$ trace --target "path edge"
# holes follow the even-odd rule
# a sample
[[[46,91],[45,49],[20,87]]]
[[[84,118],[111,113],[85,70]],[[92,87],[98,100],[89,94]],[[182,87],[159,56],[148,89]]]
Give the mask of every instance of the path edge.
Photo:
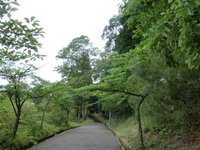
[[[28,143],[22,147],[21,146],[21,150],[27,150],[32,147],[37,145],[42,142],[59,134],[63,132],[71,129],[77,128],[80,126],[74,126],[76,127],[71,127],[63,129],[60,130],[50,135],[44,137],[35,141],[36,142],[38,143],[36,144],[32,142]]]
[[[111,131],[116,138],[118,142],[122,148],[122,150],[131,150],[131,146],[124,140],[113,130],[104,122],[95,116],[91,114],[87,116],[90,117],[93,121],[103,123],[106,127],[107,129]]]

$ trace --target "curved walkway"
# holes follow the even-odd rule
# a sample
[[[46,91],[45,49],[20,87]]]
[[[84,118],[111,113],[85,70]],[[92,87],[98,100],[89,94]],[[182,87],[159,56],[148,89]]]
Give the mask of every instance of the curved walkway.
[[[55,136],[29,149],[30,150],[121,150],[120,146],[112,132],[107,129],[102,123],[93,123],[93,124],[85,126],[80,127],[62,132],[62,133]]]

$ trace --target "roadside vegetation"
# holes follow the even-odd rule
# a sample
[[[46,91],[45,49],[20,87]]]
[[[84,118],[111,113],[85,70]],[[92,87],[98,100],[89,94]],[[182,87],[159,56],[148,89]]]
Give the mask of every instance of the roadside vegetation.
[[[199,42],[200,36],[200,2],[196,0],[191,1],[161,0],[124,0],[119,7],[119,13],[111,18],[108,25],[104,29],[102,36],[106,41],[105,49],[101,51],[91,43],[89,38],[83,34],[75,38],[58,52],[57,58],[64,62],[55,68],[62,76],[61,81],[52,83],[38,77],[33,73],[38,69],[33,65],[33,61],[46,57],[39,53],[41,46],[39,40],[43,37],[44,33],[35,17],[27,18],[23,21],[12,18],[12,13],[17,10],[18,4],[15,0],[0,0],[0,76],[3,82],[0,87],[0,145],[12,150],[19,149],[24,145],[31,143],[35,144],[40,139],[67,128],[90,123],[92,121],[87,119],[87,113],[97,114],[100,118],[134,149],[171,150],[175,149],[182,150],[195,150],[200,149],[200,75],[200,46]]]
[[[197,150],[200,148],[199,141],[199,136],[200,131],[197,131],[193,133],[177,133],[177,131],[171,132],[167,131],[163,129],[162,131],[157,131],[146,129],[145,127],[151,125],[148,121],[144,119],[143,124],[144,124],[144,143],[146,147],[146,149],[151,150],[159,150],[163,149],[170,150],[174,149],[183,150]],[[124,148],[128,150],[129,148],[135,150],[137,150],[139,146],[138,143],[138,139],[137,124],[134,117],[130,117],[126,119],[113,119],[111,124],[110,124],[108,119],[105,118],[100,115],[95,115],[95,117],[96,117],[104,123],[105,123],[107,127],[113,131],[116,135],[118,139],[120,139]]]
[[[11,150],[18,150],[25,149],[36,144],[42,140],[52,136],[53,135],[61,131],[66,130],[70,128],[86,125],[92,123],[91,119],[85,118],[85,120],[81,119],[79,124],[77,123],[75,115],[72,111],[68,120],[66,117],[66,112],[62,111],[63,115],[62,117],[59,111],[63,109],[56,108],[58,109],[56,109],[55,102],[51,101],[51,103],[46,110],[45,116],[42,127],[41,126],[42,116],[44,112],[43,112],[46,104],[45,103],[41,103],[37,105],[32,103],[28,100],[24,105],[22,112],[22,114],[16,136],[13,138],[10,134],[12,130],[15,117],[14,113],[11,111],[12,109],[8,100],[4,100],[2,101],[0,109],[1,109],[0,114],[0,142],[2,146],[6,149]]]

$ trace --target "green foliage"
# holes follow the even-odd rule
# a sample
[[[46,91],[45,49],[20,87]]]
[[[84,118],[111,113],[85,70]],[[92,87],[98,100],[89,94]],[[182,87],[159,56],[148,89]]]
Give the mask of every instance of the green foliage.
[[[59,53],[57,57],[63,59],[64,61],[63,65],[58,67],[58,70],[63,76],[67,78],[67,80],[73,80],[75,77],[75,80],[79,80],[79,83],[84,82],[81,84],[90,84],[92,81],[91,76],[92,72],[91,71],[91,67],[93,63],[93,60],[92,55],[94,58],[95,54],[96,56],[97,48],[93,47],[91,42],[90,44],[90,42],[88,37],[83,35],[79,37],[72,40],[68,46],[59,51]]]
[[[2,136],[10,134],[13,124],[14,120],[14,111],[13,113],[12,108],[8,100],[7,99],[3,99],[2,101],[1,99],[0,106],[0,132]]]
[[[12,19],[11,14],[12,12],[17,10],[18,9],[14,7],[18,4],[16,0],[7,1],[1,0],[0,3],[1,3],[0,12],[0,17],[2,21],[0,23],[0,38],[1,36],[0,45],[0,55],[1,57],[0,62],[4,62],[8,60],[14,61],[25,60],[26,62],[30,60],[34,60],[37,58],[42,58],[42,56],[38,52],[39,47],[41,47],[41,45],[38,40],[39,38],[43,36],[43,29],[39,26],[39,22],[37,19],[36,21],[34,17],[31,17],[31,19],[25,18],[26,22],[26,23],[16,19]]]
[[[159,133],[164,135],[168,133],[175,132],[181,135],[192,132],[198,129],[199,123],[199,113],[198,109],[200,105],[198,98],[200,93],[199,89],[199,48],[200,46],[198,41],[199,37],[199,13],[200,3],[196,1],[167,1],[127,0],[121,6],[118,15],[110,19],[110,24],[105,29],[103,35],[107,39],[106,48],[112,51],[117,51],[118,53],[103,54],[97,65],[97,69],[100,75],[101,81],[94,89],[110,93],[105,95],[101,94],[103,98],[108,101],[108,106],[115,106],[114,104],[121,103],[125,92],[135,92],[134,94],[150,93],[142,108],[142,115],[144,118],[144,127],[145,131]],[[137,99],[132,99],[132,101],[129,100],[127,104],[134,110]],[[112,92],[121,92],[118,101]],[[127,107],[120,105],[122,110]]]
[[[136,132],[138,128],[132,117],[137,117],[140,98],[144,98],[145,94],[149,93],[141,108],[141,115],[144,131],[144,137],[146,144],[149,149],[178,149],[189,145],[181,143],[187,140],[195,141],[200,136],[193,133],[199,130],[200,121],[199,118],[200,114],[199,110],[200,106],[199,100],[200,94],[200,74],[199,69],[200,63],[200,53],[199,49],[200,29],[200,4],[198,0],[190,1],[154,0],[124,0],[119,9],[119,14],[111,18],[102,35],[107,41],[105,49],[107,51],[100,54],[100,58],[97,61],[98,48],[94,47],[87,36],[81,36],[73,39],[68,46],[60,50],[57,57],[63,60],[63,64],[57,67],[57,71],[64,77],[61,81],[56,83],[50,83],[38,77],[34,77],[31,87],[27,83],[26,78],[33,77],[31,73],[36,68],[28,63],[32,60],[43,57],[37,52],[41,45],[38,40],[43,35],[43,31],[35,17],[25,18],[23,22],[12,18],[11,12],[16,11],[17,2],[13,0],[8,1],[0,0],[0,28],[0,70],[0,76],[8,81],[7,85],[1,87],[0,104],[0,127],[1,139],[10,149],[14,148],[20,148],[20,144],[35,140],[55,132],[64,127],[71,126],[76,126],[84,120],[87,112],[91,109],[102,114],[113,118],[111,127],[135,149],[139,146],[136,140]],[[19,121],[19,131],[15,139],[8,136],[11,132],[17,114],[21,115]],[[195,137],[188,136],[189,132]],[[17,106],[22,107],[16,111]],[[86,120],[84,124],[91,121]],[[171,140],[170,136],[175,136]],[[94,80],[96,84],[92,84]]]

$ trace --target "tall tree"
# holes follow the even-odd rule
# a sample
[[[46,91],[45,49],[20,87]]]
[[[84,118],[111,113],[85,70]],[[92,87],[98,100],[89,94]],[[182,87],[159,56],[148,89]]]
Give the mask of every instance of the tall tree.
[[[63,61],[63,65],[59,66],[57,69],[67,81],[69,85],[73,88],[78,88],[91,84],[93,79],[92,78],[93,73],[92,68],[94,68],[94,63],[96,54],[99,50],[97,48],[93,46],[88,37],[83,35],[79,37],[72,40],[67,47],[60,50],[58,55],[57,57],[62,59]],[[83,94],[77,93],[75,93],[73,97],[75,99],[77,107],[77,119],[78,121],[81,115],[84,117],[85,112],[86,102],[87,97]]]
[[[80,81],[82,82],[86,82],[81,84],[90,84],[92,81],[92,74],[91,69],[94,59],[93,59],[96,54],[95,53],[97,52],[97,48],[93,47],[92,43],[90,42],[88,37],[83,35],[79,37],[72,40],[68,46],[59,51],[59,53],[57,57],[63,60],[64,61],[62,66],[60,66],[57,68],[60,73],[61,73],[63,77],[66,77],[69,82],[70,80],[70,78],[73,77],[83,78],[84,79]]]

